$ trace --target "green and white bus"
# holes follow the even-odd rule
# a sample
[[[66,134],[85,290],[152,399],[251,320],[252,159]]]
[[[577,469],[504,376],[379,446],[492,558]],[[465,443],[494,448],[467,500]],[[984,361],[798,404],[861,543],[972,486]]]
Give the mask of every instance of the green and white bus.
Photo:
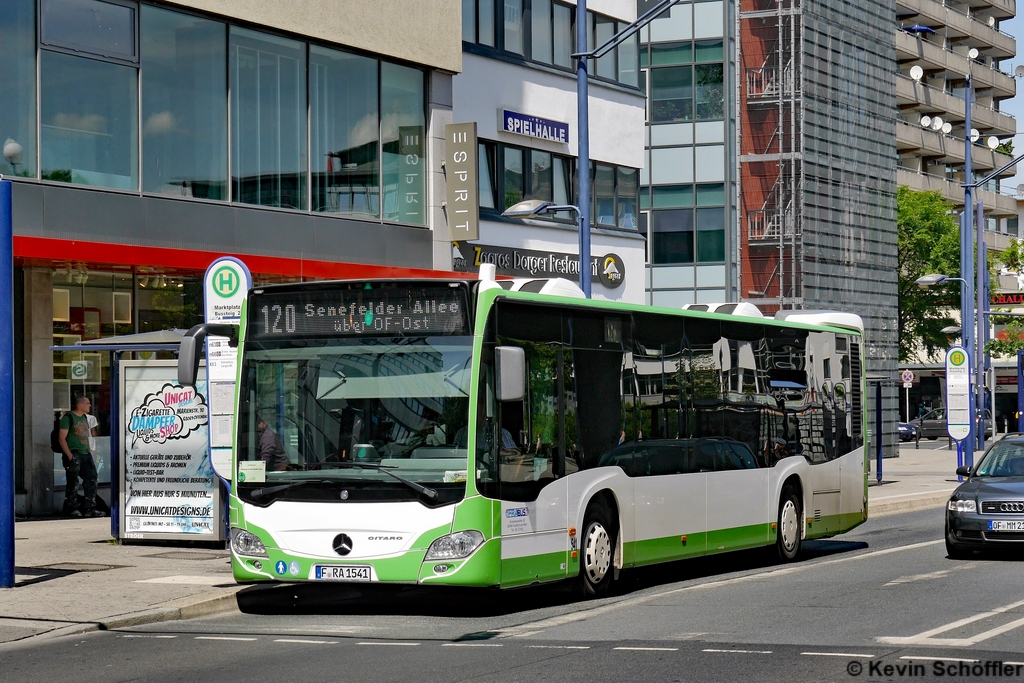
[[[574,579],[585,594],[603,593],[621,569],[745,548],[775,545],[784,561],[796,557],[802,541],[849,531],[868,517],[862,323],[854,314],[791,311],[776,317],[653,307],[586,299],[568,281],[457,280],[323,281],[251,289],[237,331],[239,362],[230,512],[232,567],[236,581],[354,581],[405,584],[511,587]],[[193,379],[203,336],[225,328],[199,325],[188,334],[179,359],[182,381]]]

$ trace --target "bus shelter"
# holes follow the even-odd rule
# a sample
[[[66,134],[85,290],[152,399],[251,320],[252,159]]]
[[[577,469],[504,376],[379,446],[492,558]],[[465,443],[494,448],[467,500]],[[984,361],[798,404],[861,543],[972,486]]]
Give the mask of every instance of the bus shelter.
[[[177,353],[184,330],[163,330],[144,333],[77,342],[73,345],[50,347],[55,351],[104,352],[112,354],[110,382],[111,535],[120,542],[127,540],[149,540],[222,542],[226,539],[224,483],[216,476],[210,463],[208,418],[205,377],[202,373],[194,388],[177,384],[177,361],[173,359],[140,359],[135,355],[141,352]]]

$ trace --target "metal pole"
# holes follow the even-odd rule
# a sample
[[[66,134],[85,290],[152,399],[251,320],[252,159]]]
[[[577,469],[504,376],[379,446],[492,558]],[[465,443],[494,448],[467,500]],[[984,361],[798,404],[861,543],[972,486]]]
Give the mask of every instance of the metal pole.
[[[588,40],[586,0],[578,0],[576,12],[576,35],[577,51],[580,55],[577,60],[578,137],[578,161],[577,168],[579,219],[579,247],[580,287],[587,298],[591,298],[591,259],[590,216],[591,206],[589,169],[590,165],[589,144],[589,104],[587,60]]]
[[[876,473],[876,480],[880,485],[882,481],[883,457],[883,423],[882,400],[882,382],[876,382],[875,408],[876,416],[876,427],[875,431],[877,456]]]
[[[964,466],[964,450],[962,441],[957,441],[957,464],[958,468]],[[958,482],[962,484],[963,480],[962,475],[958,475]]]
[[[977,260],[976,269],[976,344],[977,348],[975,360],[976,366],[977,401],[977,440],[979,452],[984,452],[985,446],[985,420],[986,398],[985,365],[986,353],[984,347],[986,334],[984,327],[986,323],[984,312],[987,308],[985,298],[986,291],[985,278],[987,274],[986,253],[984,238],[984,225],[983,202],[979,197],[977,201],[976,241],[976,256]],[[973,466],[973,452],[966,465]]]
[[[120,385],[120,365],[123,351],[114,351],[111,355],[111,375],[110,448],[110,533],[112,538],[120,541],[121,486],[122,460],[121,456],[122,434],[122,429],[120,416],[122,411]]]
[[[14,389],[13,274],[13,229],[12,202],[13,186],[10,180],[0,180],[0,310],[4,311],[0,320],[0,588],[13,588],[15,581],[15,528],[14,449]]]
[[[1017,432],[1024,432],[1024,350],[1018,348],[1017,355]]]

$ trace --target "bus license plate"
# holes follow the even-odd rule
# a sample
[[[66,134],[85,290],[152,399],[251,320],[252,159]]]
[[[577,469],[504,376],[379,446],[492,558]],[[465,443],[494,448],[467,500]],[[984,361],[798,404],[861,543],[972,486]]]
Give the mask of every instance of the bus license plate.
[[[990,520],[988,524],[988,530],[993,531],[1024,531],[1024,520],[1017,521],[1005,520]]]
[[[363,581],[367,582],[371,581],[371,566],[346,565],[315,565],[315,580],[342,581]]]

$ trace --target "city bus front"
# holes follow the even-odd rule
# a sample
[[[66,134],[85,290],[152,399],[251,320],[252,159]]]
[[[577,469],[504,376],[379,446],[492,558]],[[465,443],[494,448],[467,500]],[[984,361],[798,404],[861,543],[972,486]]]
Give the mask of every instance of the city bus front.
[[[287,580],[493,584],[484,555],[497,552],[478,529],[490,527],[490,508],[466,499],[469,414],[473,350],[468,284],[462,282],[418,282],[322,283],[280,286],[254,290],[248,301],[241,346],[233,488],[231,499],[231,538],[234,577],[240,581]],[[455,527],[457,510],[460,518],[481,517],[481,523]]]

